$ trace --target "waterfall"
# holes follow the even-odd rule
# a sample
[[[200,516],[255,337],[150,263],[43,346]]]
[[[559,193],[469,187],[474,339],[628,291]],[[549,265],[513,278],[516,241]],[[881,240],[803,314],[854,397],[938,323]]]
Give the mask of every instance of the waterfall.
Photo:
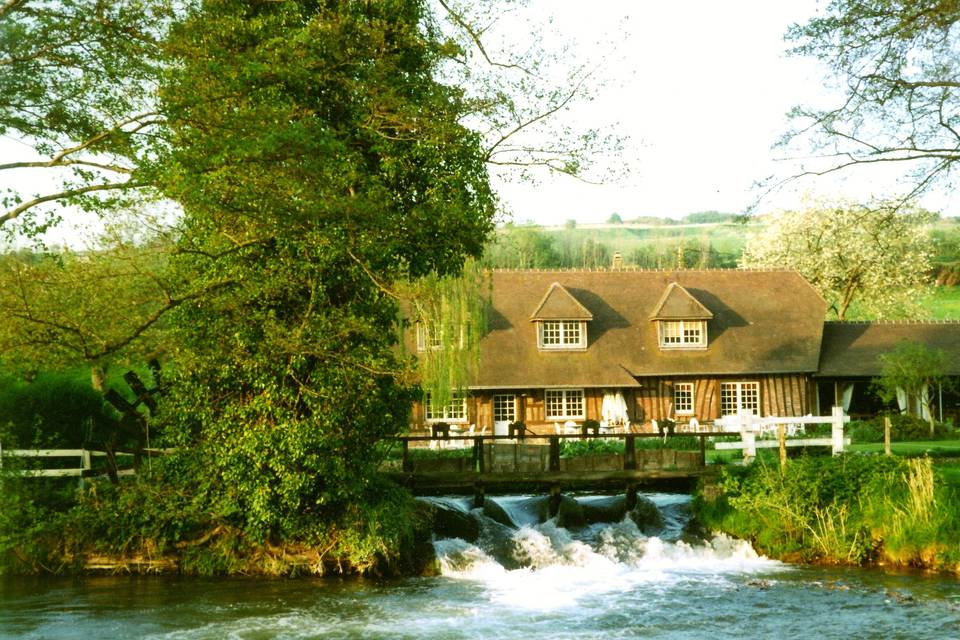
[[[585,514],[577,526],[562,526],[563,510],[554,518],[546,517],[546,498],[534,496],[486,497],[485,509],[471,509],[468,500],[455,498],[431,499],[438,508],[454,509],[476,523],[475,540],[445,536],[440,531],[434,545],[441,573],[445,578],[476,583],[492,602],[521,608],[550,609],[571,606],[583,598],[615,595],[642,584],[667,587],[682,581],[718,581],[753,574],[788,570],[787,566],[758,555],[748,543],[720,534],[699,540],[684,532],[689,518],[689,496],[654,494],[643,497],[637,511],[643,513],[643,504],[655,507],[652,523],[624,510],[622,496],[582,496],[575,499],[565,498],[568,511]]]

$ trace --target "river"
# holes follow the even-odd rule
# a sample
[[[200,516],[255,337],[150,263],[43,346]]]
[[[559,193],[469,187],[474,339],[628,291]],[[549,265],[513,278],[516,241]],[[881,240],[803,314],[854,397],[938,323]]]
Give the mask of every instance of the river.
[[[645,535],[632,520],[592,525],[573,532],[537,519],[531,497],[496,498],[514,523],[508,527],[481,516],[483,533],[475,545],[452,538],[435,542],[443,573],[439,577],[390,580],[196,578],[111,576],[76,579],[8,578],[0,581],[0,637],[50,640],[128,638],[204,639],[331,638],[595,638],[960,638],[960,582],[952,577],[853,569],[836,569],[790,566],[758,556],[747,543],[721,536],[697,545],[681,540],[688,496],[649,494],[663,516],[663,525]],[[468,511],[465,500],[442,499],[444,506]],[[580,497],[583,502],[609,500],[602,497]]]

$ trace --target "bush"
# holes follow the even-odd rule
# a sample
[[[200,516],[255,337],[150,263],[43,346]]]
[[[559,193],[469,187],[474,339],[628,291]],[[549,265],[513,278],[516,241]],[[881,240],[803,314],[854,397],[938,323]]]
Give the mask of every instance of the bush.
[[[891,416],[891,441],[901,442],[910,441],[924,441],[934,439],[948,439],[956,436],[956,432],[949,423],[935,423],[933,438],[930,434],[929,423],[914,416],[896,414]],[[846,431],[854,443],[870,443],[883,442],[884,436],[884,416],[878,416],[869,420],[851,421],[846,427]],[[826,425],[828,434],[830,425]]]

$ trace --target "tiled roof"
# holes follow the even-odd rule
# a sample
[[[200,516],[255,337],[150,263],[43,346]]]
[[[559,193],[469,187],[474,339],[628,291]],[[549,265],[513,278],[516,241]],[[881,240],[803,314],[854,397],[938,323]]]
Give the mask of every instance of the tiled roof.
[[[680,320],[695,319],[706,320],[712,318],[713,314],[684,288],[675,281],[668,285],[654,311],[651,316],[651,320]]]
[[[892,351],[900,341],[920,342],[933,349],[942,350],[946,356],[947,374],[960,376],[960,321],[890,321],[884,322],[827,322],[824,328],[823,345],[819,369],[817,375],[823,377],[873,377],[881,375],[883,369],[878,356]]]
[[[531,316],[530,320],[592,320],[594,316],[572,295],[559,282],[553,282]]]
[[[620,270],[616,271],[493,271],[490,328],[481,345],[481,363],[475,388],[506,388],[568,386],[601,387],[636,386],[635,376],[722,374],[741,375],[816,371],[826,305],[813,288],[796,272],[731,270],[677,271]],[[530,321],[530,311],[544,291],[550,290],[555,282],[594,318],[587,325],[587,349],[582,351],[538,350],[535,323]],[[655,322],[649,321],[669,284],[676,283],[713,314],[707,323],[708,345],[706,350],[660,350]]]

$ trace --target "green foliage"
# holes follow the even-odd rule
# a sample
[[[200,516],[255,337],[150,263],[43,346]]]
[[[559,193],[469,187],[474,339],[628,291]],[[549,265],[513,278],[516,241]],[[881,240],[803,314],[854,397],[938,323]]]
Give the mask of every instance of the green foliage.
[[[466,258],[480,253],[494,211],[479,137],[460,124],[469,107],[459,89],[435,81],[439,66],[453,51],[430,30],[423,3],[415,0],[317,6],[291,1],[253,5],[237,0],[210,0],[185,18],[168,44],[177,60],[162,91],[175,136],[166,192],[184,205],[184,229],[175,266],[210,294],[176,309],[177,376],[163,414],[170,444],[197,452],[192,460],[203,469],[195,489],[253,540],[304,538],[320,523],[341,523],[344,514],[362,514],[382,452],[379,441],[406,428],[413,391],[404,385],[409,365],[396,348],[402,283],[432,277],[435,290],[457,293],[470,283],[442,278],[459,273]],[[459,325],[471,308],[452,304],[463,297],[438,296],[440,326]]]
[[[908,413],[916,413],[916,405],[922,405],[929,417],[929,429],[931,436],[935,429],[933,417],[935,398],[934,389],[940,386],[952,387],[952,379],[946,375],[946,365],[945,354],[941,351],[932,349],[921,343],[904,341],[897,344],[892,352],[879,355],[882,375],[873,381],[873,387],[880,398],[886,402],[892,402],[897,400],[898,389],[906,393]]]
[[[930,460],[846,455],[838,457],[803,457],[790,461],[782,471],[778,466],[758,463],[746,468],[724,468],[722,485],[724,496],[713,504],[698,500],[696,507],[699,516],[707,526],[753,540],[760,551],[779,557],[795,557],[822,562],[856,564],[878,560],[945,568],[960,556],[957,533],[960,529],[960,498],[955,489],[937,484]]]
[[[80,371],[65,373],[44,372],[28,383],[7,377],[0,377],[0,425],[5,425],[0,443],[9,448],[47,447],[66,448],[80,447],[84,442],[99,441],[109,432],[116,419],[114,413],[104,401],[103,396],[91,387],[88,374]]]
[[[945,440],[955,437],[955,432],[949,425],[942,423],[935,423],[935,430],[932,436],[927,422],[914,416],[897,414],[891,416],[891,442],[923,441],[931,439]],[[849,435],[853,443],[865,443],[884,442],[884,419],[882,415],[868,420],[851,421],[845,428],[845,433]]]

